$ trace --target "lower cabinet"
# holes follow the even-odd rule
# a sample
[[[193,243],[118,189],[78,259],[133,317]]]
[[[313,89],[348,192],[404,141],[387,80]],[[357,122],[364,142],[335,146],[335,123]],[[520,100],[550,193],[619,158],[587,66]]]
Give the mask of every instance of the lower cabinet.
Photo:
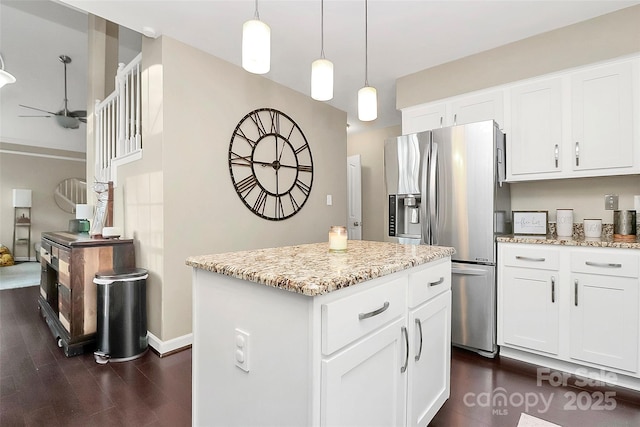
[[[405,373],[400,370],[405,360],[403,352],[406,347],[405,339],[406,329],[404,325],[406,320],[404,317],[375,332],[357,344],[331,358],[322,361],[322,376],[323,392],[321,416],[323,425],[332,426],[338,425],[397,426],[405,425],[405,410],[406,394]]]
[[[450,395],[451,295],[451,263],[449,257],[313,298],[194,268],[193,306],[194,316],[193,372],[193,425],[296,425],[329,426],[363,425],[370,426],[427,426]]]
[[[632,249],[555,246],[538,244],[499,243],[498,314],[498,342],[503,348],[520,350],[583,366],[609,370],[640,379],[639,359],[640,329],[639,311],[640,307],[640,252]]]
[[[572,295],[570,307],[570,354],[571,358],[631,372],[638,372],[638,345],[640,337],[639,315],[639,282],[638,275],[639,261],[637,256],[624,254],[579,252],[571,255],[571,281]]]
[[[410,336],[414,338],[413,350],[409,357],[408,397],[407,426],[426,426],[449,397],[450,393],[451,328],[451,291],[448,290],[427,303],[411,311],[409,319],[409,326]]]

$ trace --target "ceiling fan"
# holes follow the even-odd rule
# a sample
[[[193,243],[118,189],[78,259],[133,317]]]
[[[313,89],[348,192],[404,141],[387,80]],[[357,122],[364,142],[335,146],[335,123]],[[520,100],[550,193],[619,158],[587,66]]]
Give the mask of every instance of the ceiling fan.
[[[22,117],[54,117],[56,121],[61,127],[69,129],[78,129],[80,122],[86,123],[86,117],[87,113],[86,110],[77,110],[71,111],[68,109],[67,86],[67,64],[71,63],[72,61],[70,57],[65,55],[60,55],[59,60],[64,64],[64,108],[57,112],[53,112],[35,107],[19,104],[22,107],[50,114],[45,116],[19,116]]]

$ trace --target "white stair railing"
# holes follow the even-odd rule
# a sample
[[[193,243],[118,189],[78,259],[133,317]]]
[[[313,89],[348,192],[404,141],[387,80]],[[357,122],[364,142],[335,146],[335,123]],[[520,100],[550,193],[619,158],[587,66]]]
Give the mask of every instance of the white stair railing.
[[[141,53],[127,65],[119,64],[115,80],[115,91],[102,101],[96,100],[95,111],[96,118],[95,125],[95,178],[101,182],[115,181],[116,169],[117,165],[138,159],[142,150],[141,127]]]

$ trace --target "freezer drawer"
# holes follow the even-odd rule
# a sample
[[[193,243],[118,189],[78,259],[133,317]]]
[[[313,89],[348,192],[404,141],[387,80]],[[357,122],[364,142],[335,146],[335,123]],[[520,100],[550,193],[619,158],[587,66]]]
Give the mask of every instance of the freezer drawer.
[[[496,337],[496,297],[495,266],[457,263],[452,263],[452,344],[458,346],[471,349],[487,356],[493,356],[497,352]]]

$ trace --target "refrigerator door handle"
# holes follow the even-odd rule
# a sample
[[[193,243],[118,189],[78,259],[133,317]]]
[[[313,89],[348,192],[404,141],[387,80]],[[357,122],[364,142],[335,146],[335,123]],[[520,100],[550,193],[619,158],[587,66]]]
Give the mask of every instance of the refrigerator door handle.
[[[485,275],[487,274],[486,270],[477,269],[471,268],[458,268],[452,267],[451,271],[453,275],[454,274],[469,275],[478,276]]]
[[[420,187],[421,189],[420,220],[422,224],[421,230],[422,238],[422,243],[428,245],[431,243],[429,238],[430,232],[430,221],[427,208],[429,191],[427,186],[428,182],[428,177],[430,169],[430,145],[424,151],[422,162],[421,179]]]
[[[438,209],[437,184],[438,149],[438,144],[434,142],[432,145],[432,153],[430,157],[429,172],[429,225],[431,238],[430,239],[430,244],[437,244],[436,238],[437,236]]]

